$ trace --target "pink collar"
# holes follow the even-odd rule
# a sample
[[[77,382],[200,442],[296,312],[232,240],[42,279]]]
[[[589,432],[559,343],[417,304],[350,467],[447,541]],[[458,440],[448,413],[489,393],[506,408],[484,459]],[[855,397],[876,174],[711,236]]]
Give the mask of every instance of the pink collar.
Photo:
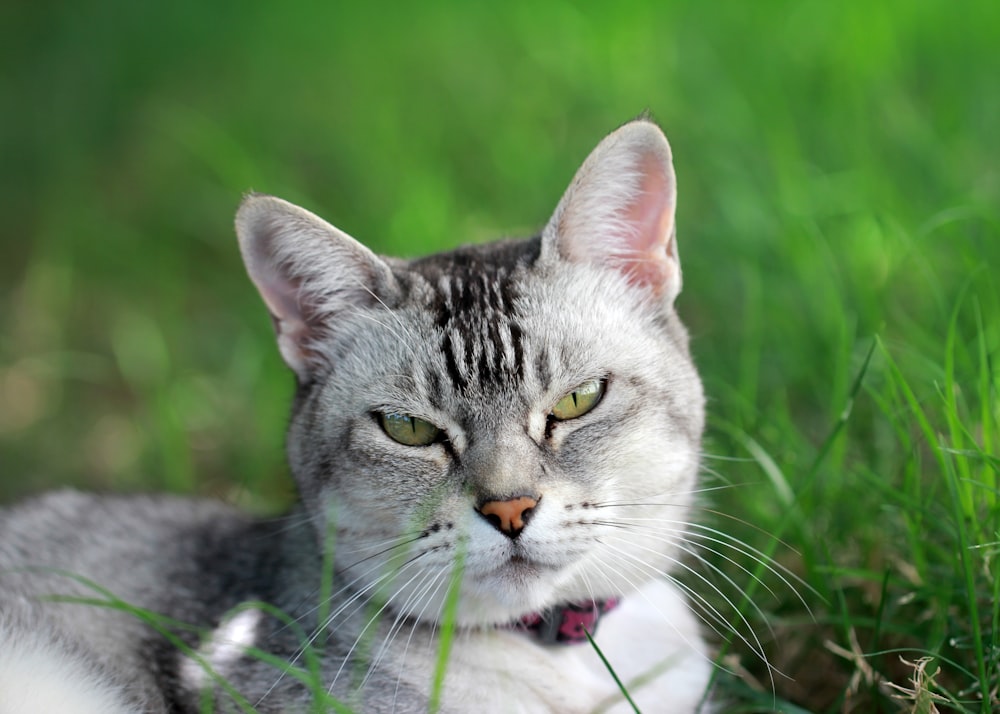
[[[544,644],[569,644],[587,642],[587,634],[594,635],[601,616],[618,606],[620,600],[612,598],[605,600],[590,600],[549,608],[540,613],[530,613],[508,627],[533,633]]]

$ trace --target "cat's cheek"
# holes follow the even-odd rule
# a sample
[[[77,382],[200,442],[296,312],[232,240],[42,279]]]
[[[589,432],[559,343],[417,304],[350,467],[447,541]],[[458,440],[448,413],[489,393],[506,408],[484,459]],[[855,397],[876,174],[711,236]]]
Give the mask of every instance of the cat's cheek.
[[[331,516],[319,513],[321,519],[337,528],[347,528],[353,537],[369,542],[385,542],[434,527],[441,529],[450,523],[442,514],[441,505],[448,496],[441,487],[447,477],[447,461],[442,458],[429,458],[431,449],[425,449],[422,457],[416,458],[403,451],[404,458],[392,448],[386,449],[376,441],[368,439],[350,445],[330,467],[331,471],[318,488],[323,496],[309,503],[321,503]]]

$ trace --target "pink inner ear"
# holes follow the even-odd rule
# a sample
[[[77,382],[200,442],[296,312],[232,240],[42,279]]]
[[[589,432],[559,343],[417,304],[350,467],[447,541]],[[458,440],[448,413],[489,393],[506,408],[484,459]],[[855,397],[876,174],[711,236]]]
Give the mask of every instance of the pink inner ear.
[[[309,357],[305,344],[309,336],[308,316],[304,314],[300,301],[300,292],[295,282],[276,274],[258,280],[257,285],[271,316],[278,340],[279,350],[287,364],[302,378],[306,376]]]
[[[680,286],[671,286],[678,269],[676,257],[673,250],[674,191],[659,159],[653,156],[646,156],[642,161],[640,168],[641,178],[639,197],[624,210],[624,218],[635,230],[623,238],[624,268],[631,283],[653,289],[657,294],[675,290]]]

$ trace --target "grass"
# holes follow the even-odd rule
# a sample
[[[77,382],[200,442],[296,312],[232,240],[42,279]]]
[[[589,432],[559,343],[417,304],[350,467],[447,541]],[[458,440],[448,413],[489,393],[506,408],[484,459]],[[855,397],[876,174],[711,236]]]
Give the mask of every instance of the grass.
[[[67,483],[100,489],[198,491],[274,511],[290,497],[280,443],[292,384],[275,351],[267,320],[239,262],[230,220],[241,193],[252,188],[302,202],[381,252],[410,255],[502,234],[528,234],[542,225],[577,165],[604,133],[648,107],[672,139],[680,184],[679,235],[686,279],[681,305],[712,403],[705,459],[713,501],[705,523],[766,554],[805,582],[791,589],[773,572],[714,543],[719,594],[694,579],[690,585],[722,604],[735,629],[757,633],[773,671],[738,637],[724,645],[718,685],[736,711],[992,711],[1000,684],[1000,495],[1000,286],[994,272],[1000,264],[1000,52],[1000,5],[974,0],[955,8],[934,2],[621,3],[587,10],[569,3],[509,3],[500,8],[435,0],[410,7],[298,4],[174,2],[157,8],[111,0],[79,4],[7,3],[0,11],[0,156],[0,500]],[[753,594],[742,601],[725,577]]]

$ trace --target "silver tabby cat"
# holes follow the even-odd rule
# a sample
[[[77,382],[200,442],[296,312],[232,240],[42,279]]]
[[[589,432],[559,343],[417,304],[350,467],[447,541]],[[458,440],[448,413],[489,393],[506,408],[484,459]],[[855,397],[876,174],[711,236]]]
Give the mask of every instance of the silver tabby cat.
[[[0,511],[0,714],[241,711],[278,712],[580,712],[633,710],[590,641],[589,633],[638,707],[647,712],[691,712],[701,705],[712,667],[696,621],[670,572],[687,549],[685,532],[695,492],[704,415],[703,393],[674,304],[682,284],[674,226],[675,179],[668,142],[655,124],[641,118],[608,135],[583,164],[539,237],[463,248],[413,261],[379,257],[314,214],[276,198],[252,194],[239,209],[236,224],[242,255],[273,321],[281,354],[298,379],[286,450],[301,497],[293,512],[279,520],[257,520],[220,503],[163,496],[101,497],[61,491]]]

